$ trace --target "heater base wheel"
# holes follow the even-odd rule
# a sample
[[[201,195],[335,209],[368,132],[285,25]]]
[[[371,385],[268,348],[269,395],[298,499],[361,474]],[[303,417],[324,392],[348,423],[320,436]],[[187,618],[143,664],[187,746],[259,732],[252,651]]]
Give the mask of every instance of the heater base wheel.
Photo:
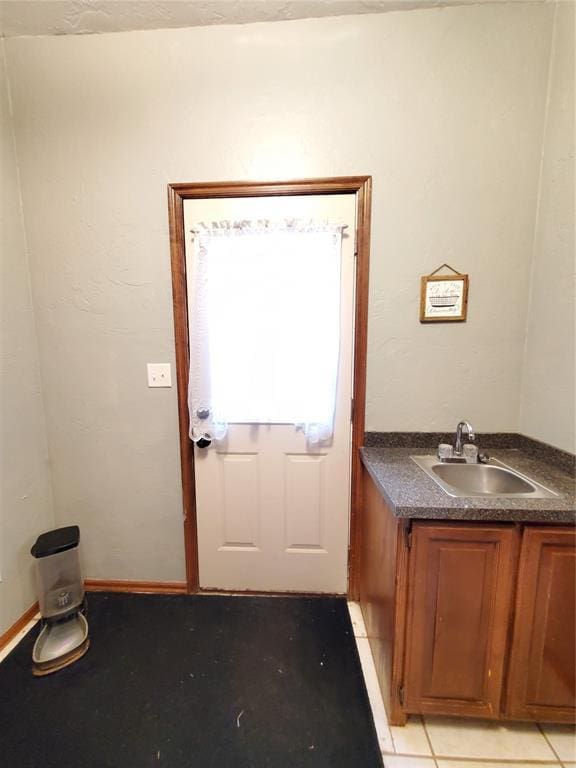
[[[32,671],[34,676],[38,677],[48,675],[74,663],[82,657],[88,651],[91,641],[87,638],[79,647],[67,654],[50,662],[45,662],[41,664],[33,663]]]

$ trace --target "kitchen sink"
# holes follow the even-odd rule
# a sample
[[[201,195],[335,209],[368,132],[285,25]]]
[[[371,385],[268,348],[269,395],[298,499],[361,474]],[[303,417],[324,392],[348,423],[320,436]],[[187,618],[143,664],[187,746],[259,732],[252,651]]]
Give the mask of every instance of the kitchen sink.
[[[495,497],[550,498],[559,495],[530,478],[514,470],[510,467],[496,459],[491,459],[486,463],[471,464],[463,463],[446,463],[442,462],[434,456],[411,456],[412,460],[438,484],[448,495],[456,497],[476,497],[491,496]]]

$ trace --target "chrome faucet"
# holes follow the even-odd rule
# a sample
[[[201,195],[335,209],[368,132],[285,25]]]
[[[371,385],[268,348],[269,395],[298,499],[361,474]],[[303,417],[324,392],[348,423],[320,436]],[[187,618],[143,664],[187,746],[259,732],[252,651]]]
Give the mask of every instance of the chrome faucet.
[[[463,450],[462,437],[463,431],[467,432],[469,442],[474,442],[475,438],[475,434],[473,428],[469,422],[465,421],[460,421],[457,426],[455,441],[453,449],[454,456],[462,456]]]

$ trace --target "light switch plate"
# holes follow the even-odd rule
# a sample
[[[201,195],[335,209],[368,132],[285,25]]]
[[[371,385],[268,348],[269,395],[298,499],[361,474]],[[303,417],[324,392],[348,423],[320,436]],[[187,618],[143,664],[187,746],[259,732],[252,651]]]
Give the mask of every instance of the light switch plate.
[[[147,365],[148,387],[172,387],[171,376],[171,367],[169,363],[148,363]]]

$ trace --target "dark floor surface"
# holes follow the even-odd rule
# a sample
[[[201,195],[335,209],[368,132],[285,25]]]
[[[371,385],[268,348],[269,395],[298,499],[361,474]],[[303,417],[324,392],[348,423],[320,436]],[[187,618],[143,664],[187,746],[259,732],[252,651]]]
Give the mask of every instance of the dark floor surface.
[[[69,668],[40,679],[31,674],[31,652],[38,630],[34,629],[0,665],[0,765],[4,768],[367,768],[380,768],[382,763],[345,599],[319,598],[90,594],[88,616],[92,646],[85,657]]]

